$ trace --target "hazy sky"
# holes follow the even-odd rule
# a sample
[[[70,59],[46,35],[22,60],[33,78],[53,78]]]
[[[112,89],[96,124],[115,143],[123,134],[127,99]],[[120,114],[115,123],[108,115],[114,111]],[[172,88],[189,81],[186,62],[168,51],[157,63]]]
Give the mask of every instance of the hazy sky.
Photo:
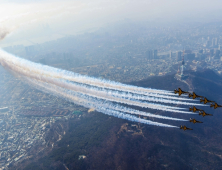
[[[116,21],[120,21],[126,18],[143,21],[152,21],[156,20],[156,22],[167,21],[181,22],[188,21],[198,21],[202,22],[217,21],[221,21],[222,1],[220,0],[140,0],[62,0],[58,1],[54,0],[0,0],[0,37],[8,33],[10,33],[0,42],[0,46],[9,45],[15,43],[39,42],[57,38],[66,35],[77,34],[86,31],[94,30],[109,23],[115,23]]]

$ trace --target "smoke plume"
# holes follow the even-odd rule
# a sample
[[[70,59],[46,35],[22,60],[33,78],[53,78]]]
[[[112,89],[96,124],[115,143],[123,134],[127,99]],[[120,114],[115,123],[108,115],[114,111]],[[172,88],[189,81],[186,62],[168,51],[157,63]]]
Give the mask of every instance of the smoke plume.
[[[189,99],[176,97],[174,93],[170,91],[156,89],[146,88],[124,84],[112,81],[85,76],[75,73],[51,67],[32,62],[27,60],[16,57],[0,49],[0,62],[2,66],[23,78],[27,82],[33,84],[36,88],[59,97],[61,97],[76,104],[89,108],[95,108],[97,111],[120,118],[141,123],[165,127],[177,127],[170,125],[156,122],[139,118],[133,115],[139,115],[149,117],[179,121],[187,121],[187,120],[164,116],[132,109],[131,106],[136,106],[142,108],[146,108],[170,112],[188,114],[197,114],[191,112],[183,111],[184,108],[171,105],[194,105],[193,100]],[[203,105],[201,104],[195,104],[196,105]],[[122,106],[123,103],[126,106]]]

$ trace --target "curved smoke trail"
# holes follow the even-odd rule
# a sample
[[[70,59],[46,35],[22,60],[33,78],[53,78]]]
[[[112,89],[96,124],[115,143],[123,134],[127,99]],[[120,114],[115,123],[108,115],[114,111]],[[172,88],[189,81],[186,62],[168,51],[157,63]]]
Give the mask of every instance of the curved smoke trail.
[[[176,98],[173,93],[165,90],[150,89],[130,85],[126,85],[112,81],[103,80],[80,75],[75,73],[31,62],[14,56],[4,51],[0,50],[0,61],[3,66],[22,76],[33,83],[39,88],[44,89],[44,91],[52,93],[69,100],[79,105],[90,108],[94,108],[98,111],[110,115],[133,121],[139,122],[152,125],[168,127],[177,127],[175,126],[169,125],[142,119],[129,114],[139,115],[164,119],[180,121],[187,121],[187,120],[152,114],[119,105],[113,103],[118,103],[140,107],[179,113],[194,114],[196,113],[179,110],[184,108],[182,108],[160,104],[157,103],[162,103],[186,105],[190,105],[193,103],[181,101],[178,100],[190,100],[192,99]],[[155,103],[150,103],[146,101],[157,102]]]
[[[6,65],[8,66],[8,68],[12,69],[21,74],[34,79],[39,80],[52,84],[54,84],[60,87],[63,87],[70,90],[77,92],[97,98],[114,102],[122,103],[123,104],[132,105],[140,107],[149,108],[159,110],[167,111],[171,112],[184,113],[189,113],[191,112],[180,111],[176,109],[179,107],[174,107],[157,104],[153,103],[149,103],[141,101],[135,100],[129,100],[121,98],[119,98],[107,95],[101,92],[95,92],[87,88],[85,88],[81,86],[77,86],[74,84],[61,80],[60,81],[56,79],[49,78],[42,75],[39,75],[41,76],[35,74],[29,73],[19,68],[16,67],[18,66],[10,67],[10,65]]]
[[[123,91],[135,93],[147,95],[150,93],[164,94],[167,95],[177,95],[170,91],[160,90],[148,88],[144,88],[130,85],[126,85],[121,83],[108,80],[103,80],[82,75],[68,71],[63,70],[44,65],[43,65],[36,63],[20,58],[14,56],[2,50],[0,50],[0,56],[2,60],[0,61],[12,63],[16,65],[19,65],[24,69],[31,71],[36,74],[39,74],[54,78],[63,79],[80,83],[91,85],[93,85],[97,87],[102,87],[109,88],[115,90],[121,90]]]
[[[158,115],[153,114],[137,110],[133,109],[118,105],[113,104],[106,101],[97,100],[97,99],[91,97],[87,97],[77,93],[71,91],[67,91],[67,90],[57,86],[42,82],[40,82],[37,80],[34,81],[27,78],[26,78],[31,84],[37,86],[35,87],[42,91],[48,93],[61,97],[67,100],[75,103],[79,105],[83,106],[87,108],[93,108],[98,111],[103,113],[106,114],[106,112],[102,111],[101,112],[101,108],[106,108],[110,110],[117,111],[123,113],[123,112],[126,113],[134,114],[144,116],[157,118],[164,119],[180,121],[189,121],[187,120],[181,119],[164,116]],[[144,119],[140,119],[138,120],[142,120]],[[154,121],[149,121],[152,122]]]

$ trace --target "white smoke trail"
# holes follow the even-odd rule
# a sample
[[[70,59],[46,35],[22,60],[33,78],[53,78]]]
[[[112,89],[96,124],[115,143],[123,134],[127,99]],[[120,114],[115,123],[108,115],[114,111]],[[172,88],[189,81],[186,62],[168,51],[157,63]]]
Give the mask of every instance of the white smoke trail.
[[[20,61],[21,60],[22,62],[22,59],[19,59],[19,61],[15,61],[17,62],[14,61],[18,59],[14,57],[14,59],[12,60],[8,60],[1,61],[2,65],[6,64],[7,62],[9,66],[10,65],[13,63],[14,67],[16,66],[21,68],[23,71],[32,72],[36,75],[40,75],[48,77],[48,75],[43,72],[37,71],[39,72],[33,72],[33,70],[29,69],[26,68],[28,63],[26,63],[26,67],[25,68],[24,64],[19,63]],[[130,96],[132,97],[129,97],[129,91],[128,94],[127,98],[140,98],[142,101],[143,99],[145,100],[159,102],[168,103],[177,104],[181,104],[190,105],[190,103],[180,103],[179,101],[173,102],[169,100],[159,99],[157,99],[153,100],[152,98],[144,96],[145,95],[140,95],[134,94]],[[175,99],[184,100],[190,100],[191,102],[191,99],[187,99],[175,97],[162,95],[157,94],[153,93],[146,93],[146,95],[147,95],[159,98]],[[33,65],[32,69],[33,68],[34,69],[35,67],[31,61],[31,65]],[[8,59],[11,57],[7,56]],[[103,88],[105,92],[106,89]],[[90,88],[94,88],[96,87],[92,87]],[[198,104],[196,105],[200,105],[202,104]],[[10,63],[9,61],[10,61],[12,62]],[[125,94],[127,94],[126,92]]]
[[[95,108],[97,111],[102,112],[105,114],[107,113],[103,111],[100,110],[104,110],[105,107],[107,112],[107,109],[113,111],[117,111],[122,113],[125,112],[138,115],[144,116],[157,118],[164,119],[180,121],[189,121],[187,120],[181,119],[164,116],[152,114],[150,113],[144,112],[129,108],[117,105],[115,105],[105,101],[97,100],[93,98],[90,98],[92,99],[86,97],[70,91],[68,92],[67,90],[57,86],[42,82],[36,81],[31,80],[26,78],[29,82],[29,83],[33,84],[40,90],[51,94],[56,95],[59,97],[61,97],[76,104],[81,105],[87,108]],[[150,121],[156,124],[157,122]],[[142,120],[144,119],[140,119],[138,120]]]
[[[132,121],[146,124],[151,125],[159,126],[164,127],[168,127],[179,128],[179,127],[166,124],[155,122],[149,120],[141,119],[137,117],[131,115],[127,115],[121,112],[117,111],[110,110],[106,108],[100,108],[102,109],[97,111],[101,111],[102,113],[102,111],[109,115],[115,116],[116,117],[121,118]]]
[[[43,75],[54,78],[63,79],[80,83],[91,85],[98,87],[107,88],[115,90],[119,90],[129,92],[141,94],[145,95],[149,95],[149,93],[154,93],[168,95],[176,95],[169,91],[153,89],[149,88],[145,88],[129,85],[127,85],[120,83],[112,81],[103,80],[96,78],[85,76],[75,73],[55,68],[35,63],[16,57],[0,49],[0,53],[1,61],[6,62],[10,62],[16,65],[20,65],[23,69],[26,69],[34,73]]]
[[[119,98],[107,95],[100,91],[95,92],[88,88],[85,88],[81,86],[75,85],[75,84],[60,80],[60,81],[50,78],[40,75],[40,76],[35,74],[29,73],[28,73],[24,70],[15,66],[11,67],[11,65],[6,65],[10,68],[21,74],[29,77],[34,78],[38,80],[42,80],[48,83],[54,84],[58,86],[66,88],[71,90],[80,92],[86,95],[87,95],[101,99],[119,103],[137,106],[141,107],[154,109],[166,111],[182,113],[189,113],[191,112],[179,111],[176,109],[179,107],[174,107],[157,104],[144,102],[136,100],[129,100],[121,98]],[[8,63],[4,63],[5,65]]]
[[[148,89],[135,86],[127,85],[122,84],[111,81],[102,80],[85,76],[47,66],[42,66],[44,65],[34,63],[23,59],[18,58],[1,50],[0,51],[0,61],[3,66],[25,77],[30,81],[32,80],[37,85],[43,89],[43,84],[47,84],[48,87],[44,87],[46,89],[52,93],[64,98],[72,101],[77,104],[90,108],[92,107],[99,111],[116,117],[120,117],[129,120],[138,122],[142,122],[153,125],[168,127],[176,127],[170,125],[144,120],[131,115],[125,114],[127,113],[157,118],[181,121],[187,121],[187,120],[152,114],[144,112],[130,108],[121,106],[117,104],[112,104],[112,102],[135,106],[166,111],[178,113],[196,114],[191,112],[181,111],[182,108],[176,107],[153,103],[149,103],[144,101],[150,101],[163,103],[191,105],[193,103],[171,100],[179,98],[173,97],[173,94],[168,91],[153,89]],[[168,97],[168,100],[165,98]]]
[[[48,84],[44,86],[44,83],[35,82],[31,81],[32,85],[33,83],[43,88],[40,88],[40,90],[42,90],[48,93],[51,92],[55,95],[55,94],[66,99],[67,100],[71,101],[79,105],[81,105],[85,107],[92,108],[92,107],[99,112],[101,112],[105,114],[120,118],[136,122],[144,123],[145,124],[159,126],[166,127],[170,127],[179,128],[176,126],[174,126],[166,124],[155,122],[149,120],[145,120],[131,115],[126,114],[122,112],[108,108],[103,106],[103,103],[99,104],[98,102],[92,101],[85,101],[81,98],[79,98],[75,96],[67,94],[67,92],[65,92],[65,93],[58,90],[58,89],[62,89],[62,88],[54,86],[54,88],[49,88],[50,86],[50,84]],[[173,120],[184,120],[182,119],[176,119],[164,116],[160,117],[163,118]],[[43,90],[44,88],[48,90],[47,91]],[[154,117],[159,115],[153,115],[153,117]],[[184,121],[186,121],[185,119]],[[94,104],[95,103],[97,104]]]
[[[80,86],[83,87],[92,91],[98,92],[100,91],[108,95],[110,95],[116,97],[127,99],[144,100],[148,101],[164,103],[185,105],[192,105],[193,103],[177,101],[173,100],[171,100],[172,98],[167,100],[163,98],[159,97],[156,97],[158,95],[155,95],[155,97],[148,96],[141,95],[137,94],[122,92],[121,91],[107,90],[103,88],[103,89],[90,86],[87,86],[82,84],[78,86]],[[174,106],[174,109],[185,109],[183,108],[175,108]],[[194,104],[197,105],[203,106],[203,104]],[[175,97],[175,99],[179,99],[177,98]]]
[[[24,75],[34,78],[36,78],[39,80],[43,79],[47,82],[51,81],[51,83],[54,83],[62,87],[66,86],[64,87],[71,89],[71,90],[80,91],[85,94],[89,95],[90,94],[98,98],[105,99],[105,98],[111,101],[114,101],[126,104],[151,108],[154,109],[162,110],[166,111],[179,112],[184,113],[188,113],[190,112],[176,111],[174,111],[181,108],[175,107],[160,105],[152,103],[141,102],[137,100],[131,101],[129,101],[125,99],[121,99],[111,96],[106,96],[109,94],[105,93],[104,94],[104,89],[101,93],[101,91],[93,91],[92,88],[81,86],[76,85],[72,83],[62,82],[61,80],[59,81],[43,76],[29,73],[21,68],[18,68],[18,67],[14,65],[13,67],[9,65],[7,65],[9,67]],[[182,104],[184,103],[180,102],[176,104]],[[5,66],[7,63],[4,63]],[[156,100],[158,100],[157,98]],[[201,103],[200,105],[202,105]],[[173,109],[175,110],[172,110]]]
[[[98,106],[103,107],[101,106],[106,107],[110,109],[128,113],[133,114],[145,116],[149,117],[153,117],[163,119],[176,120],[183,121],[187,121],[187,120],[169,117],[153,114],[137,110],[122,106],[121,106],[117,104],[113,104],[104,100],[100,100],[96,99],[96,98],[81,94],[77,92],[69,91],[66,89],[50,84],[38,81],[39,80],[31,81],[31,80],[26,78],[29,82],[37,86],[36,87],[36,88],[40,87],[42,88],[38,88],[41,90],[49,93],[49,91],[53,94],[60,94],[59,98],[60,97],[62,97],[66,99],[73,99],[72,102],[76,103],[80,100],[84,100],[84,102],[83,103],[87,101],[91,103],[91,104],[89,108],[92,107],[94,108]],[[78,98],[78,100],[74,100],[72,97],[74,96]],[[196,114],[198,113],[188,112],[190,114]],[[92,105],[93,103],[93,107]],[[45,89],[47,90],[44,90]]]

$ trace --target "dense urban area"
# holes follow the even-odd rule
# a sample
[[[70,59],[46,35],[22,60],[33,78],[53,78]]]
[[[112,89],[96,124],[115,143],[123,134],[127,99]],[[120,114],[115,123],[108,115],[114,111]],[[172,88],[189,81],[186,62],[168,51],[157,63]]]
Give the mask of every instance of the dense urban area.
[[[164,26],[155,26],[150,23],[135,23],[128,21],[124,21],[113,26],[102,28],[97,31],[84,33],[80,35],[70,36],[48,42],[38,44],[34,42],[28,46],[20,45],[14,45],[3,47],[4,50],[17,56],[39,63],[75,72],[81,74],[127,83],[142,80],[152,76],[161,76],[171,74],[181,74],[182,59],[185,61],[184,69],[196,71],[206,68],[210,68],[218,74],[222,74],[222,56],[220,52],[222,43],[222,23],[194,24],[184,24]],[[53,148],[56,144],[66,133],[67,128],[63,122],[72,119],[84,119],[84,117],[94,111],[93,108],[84,108],[52,95],[42,92],[27,84],[17,76],[11,75],[8,71],[1,67],[0,70],[0,97],[1,101],[0,106],[0,169],[6,169],[24,160],[31,158],[37,153],[43,152],[45,148]],[[85,155],[80,155],[79,159],[84,159]],[[53,134],[51,138],[46,140],[52,133],[53,129]]]

